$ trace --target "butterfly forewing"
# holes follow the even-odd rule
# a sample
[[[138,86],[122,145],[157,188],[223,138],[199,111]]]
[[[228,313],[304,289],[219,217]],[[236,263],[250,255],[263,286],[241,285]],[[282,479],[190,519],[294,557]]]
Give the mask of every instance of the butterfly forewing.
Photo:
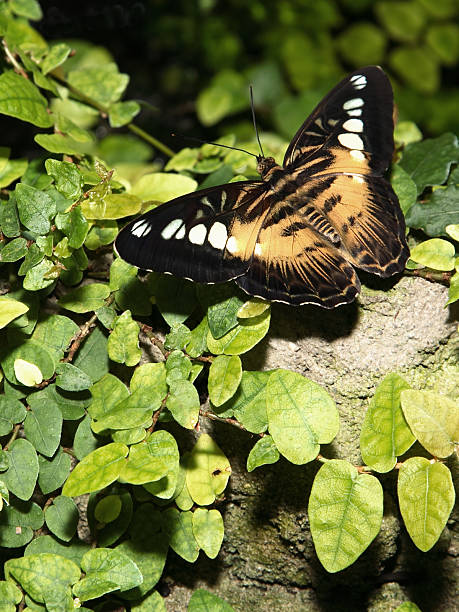
[[[264,203],[267,185],[261,181],[244,181],[211,188],[177,198],[148,212],[126,226],[117,237],[115,247],[119,255],[126,261],[142,269],[168,273],[199,282],[210,283],[226,281],[244,273],[248,268],[258,232],[266,210]]]
[[[388,168],[394,148],[393,137],[393,96],[390,82],[382,70],[376,66],[369,66],[351,74],[340,82],[318,105],[300,128],[290,143],[284,158],[284,167],[304,165],[309,157],[321,151],[325,153],[332,148],[364,152],[372,173],[381,174]]]

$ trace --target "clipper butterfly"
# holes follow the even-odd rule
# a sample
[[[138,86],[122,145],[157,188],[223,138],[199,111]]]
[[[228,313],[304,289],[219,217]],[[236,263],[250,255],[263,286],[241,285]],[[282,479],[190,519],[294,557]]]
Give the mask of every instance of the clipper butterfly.
[[[116,239],[115,248],[122,259],[142,269],[170,274],[202,283],[217,283],[233,279],[247,294],[293,305],[312,303],[327,308],[350,302],[358,295],[361,286],[355,268],[389,278],[403,269],[409,253],[405,237],[405,223],[396,195],[384,175],[390,164],[393,152],[393,95],[389,80],[379,67],[369,66],[347,76],[323,99],[299,129],[287,149],[282,167],[273,158],[257,157],[257,167],[262,179],[230,183],[181,196],[150,211],[125,226]]]

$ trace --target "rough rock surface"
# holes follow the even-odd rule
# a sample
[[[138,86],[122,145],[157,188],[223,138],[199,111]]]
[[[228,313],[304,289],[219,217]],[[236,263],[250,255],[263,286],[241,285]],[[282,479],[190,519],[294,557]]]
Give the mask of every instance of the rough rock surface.
[[[282,459],[275,465],[262,467],[249,474],[245,467],[246,457],[257,438],[227,425],[203,423],[203,428],[213,435],[230,460],[233,470],[225,501],[220,506],[225,525],[225,538],[222,550],[216,560],[210,562],[202,553],[197,563],[190,565],[171,552],[159,590],[164,595],[168,612],[186,610],[191,591],[203,587],[221,596],[238,611],[270,611],[345,612],[393,610],[405,600],[415,601],[423,612],[451,612],[459,609],[458,588],[458,514],[453,514],[438,543],[427,553],[422,553],[411,542],[399,520],[396,498],[396,473],[379,476],[385,491],[385,510],[381,533],[354,565],[339,574],[328,574],[317,561],[309,529],[306,509],[311,483],[320,465],[316,461],[304,466],[295,466]],[[397,371],[416,388],[428,388],[459,398],[459,344],[457,330],[458,309],[444,307],[448,293],[444,287],[416,278],[405,278],[386,291],[365,290],[357,303],[331,311],[310,307],[294,308],[274,305],[269,336],[243,359],[245,369],[270,369],[281,367],[299,372],[324,386],[335,398],[340,412],[341,428],[335,442],[322,448],[324,456],[347,459],[358,466],[362,462],[359,452],[360,427],[370,398],[376,386],[388,372]],[[458,480],[457,460],[450,458],[448,462]],[[422,454],[422,447],[415,445],[412,454]]]

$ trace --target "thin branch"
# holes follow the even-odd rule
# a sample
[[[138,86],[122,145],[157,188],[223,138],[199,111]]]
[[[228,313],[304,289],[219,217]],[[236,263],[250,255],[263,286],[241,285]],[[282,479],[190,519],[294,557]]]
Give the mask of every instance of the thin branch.
[[[455,271],[447,272],[443,272],[437,271],[427,268],[421,268],[419,269],[410,270],[406,269],[404,272],[404,275],[409,276],[419,277],[434,283],[440,283],[449,286],[451,278]]]
[[[4,451],[8,450],[10,446],[18,436],[21,426],[21,424],[16,424],[13,429],[13,431],[8,441],[4,446],[3,449]]]
[[[240,422],[235,419],[231,418],[227,418],[221,417],[217,415],[210,411],[200,409],[200,416],[216,421],[225,423],[231,425],[240,429],[244,431],[248,431]],[[257,434],[262,438],[265,434]]]
[[[10,50],[7,45],[7,44],[4,38],[2,42],[7,59],[12,65],[15,71],[21,75],[23,77],[28,80],[29,78],[27,74],[20,64],[17,61],[14,55]]]

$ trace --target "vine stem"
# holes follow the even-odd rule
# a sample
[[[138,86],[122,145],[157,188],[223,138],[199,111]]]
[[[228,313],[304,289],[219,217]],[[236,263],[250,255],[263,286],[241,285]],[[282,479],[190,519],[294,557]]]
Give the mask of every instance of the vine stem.
[[[455,271],[445,272],[437,271],[426,268],[420,268],[422,269],[406,270],[404,271],[404,275],[418,277],[423,278],[431,282],[436,282],[441,283],[447,286],[451,286],[450,285],[451,278]]]

